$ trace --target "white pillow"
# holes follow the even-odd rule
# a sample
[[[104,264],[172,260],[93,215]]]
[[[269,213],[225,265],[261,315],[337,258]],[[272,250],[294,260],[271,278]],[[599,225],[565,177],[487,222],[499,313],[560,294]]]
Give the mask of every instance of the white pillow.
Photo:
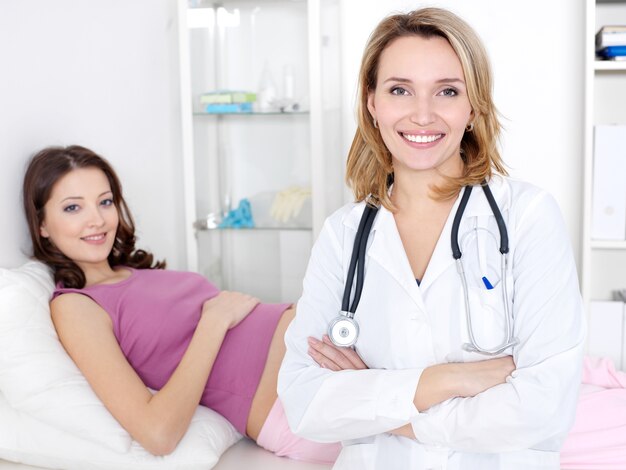
[[[103,406],[60,343],[51,320],[48,303],[54,286],[51,274],[42,263],[30,262],[14,270],[0,269],[0,389],[11,406],[17,410],[25,412],[55,427],[108,446],[119,452],[129,450],[131,438]]]
[[[30,445],[33,441],[29,438],[28,427],[38,425],[54,445],[29,447],[32,451],[60,449],[59,456],[80,456],[83,449],[91,449],[88,454],[108,456],[111,451],[124,462],[146,461],[155,462],[163,460],[142,450],[102,404],[60,343],[50,317],[48,304],[53,288],[52,276],[44,264],[32,261],[16,269],[0,269],[0,393],[4,396],[5,408],[13,409],[15,416],[21,416],[21,427],[15,429],[24,429],[23,438],[16,441],[16,452],[20,451],[19,445]],[[201,409],[202,425],[193,423],[185,438],[189,449],[195,445],[202,450],[205,469],[207,464],[207,453],[216,458],[240,436],[226,419],[208,409]],[[188,451],[177,451],[167,458],[170,463],[174,455],[189,455]],[[5,424],[4,413],[0,413],[0,437]],[[96,461],[92,468],[101,468]],[[75,468],[86,468],[83,463]]]
[[[40,421],[26,413],[15,410],[7,402],[0,393],[0,459],[36,466],[74,470],[207,470],[215,465],[224,451],[238,440],[242,436],[222,416],[207,408],[199,406],[194,415],[189,429],[172,454],[162,457],[157,457],[150,454],[134,441],[128,451],[122,453],[113,451],[109,447],[98,444],[61,430]]]

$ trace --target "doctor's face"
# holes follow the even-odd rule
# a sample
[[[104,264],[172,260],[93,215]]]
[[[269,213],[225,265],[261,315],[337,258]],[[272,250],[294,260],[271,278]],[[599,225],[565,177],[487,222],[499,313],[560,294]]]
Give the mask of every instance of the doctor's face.
[[[447,40],[438,36],[427,38],[416,36],[407,36],[393,40],[380,55],[377,77],[376,89],[371,91],[368,98],[368,110],[376,118],[381,136],[393,158],[394,172],[439,169],[445,175],[458,176],[463,167],[460,152],[460,143],[466,128],[472,118],[472,110],[467,94],[463,70],[459,59]]]

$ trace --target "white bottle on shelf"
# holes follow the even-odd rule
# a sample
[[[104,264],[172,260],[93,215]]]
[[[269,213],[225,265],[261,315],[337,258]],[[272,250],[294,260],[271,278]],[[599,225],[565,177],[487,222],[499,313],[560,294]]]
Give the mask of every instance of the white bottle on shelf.
[[[290,64],[286,64],[283,69],[283,98],[288,101],[293,101],[295,97],[294,94],[294,67]]]
[[[257,95],[257,103],[258,111],[263,112],[268,112],[273,110],[276,97],[276,89],[273,78],[270,71],[269,63],[266,61],[263,67]]]

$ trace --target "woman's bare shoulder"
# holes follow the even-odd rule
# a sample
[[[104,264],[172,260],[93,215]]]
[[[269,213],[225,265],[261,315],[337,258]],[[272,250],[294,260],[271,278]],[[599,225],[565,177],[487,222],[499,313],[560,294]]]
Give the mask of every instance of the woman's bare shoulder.
[[[90,297],[80,293],[70,292],[55,297],[50,303],[50,311],[53,322],[57,328],[62,327],[64,323],[70,322],[76,326],[95,322],[104,324],[103,325],[111,328],[112,324],[109,316],[103,308],[99,305]]]

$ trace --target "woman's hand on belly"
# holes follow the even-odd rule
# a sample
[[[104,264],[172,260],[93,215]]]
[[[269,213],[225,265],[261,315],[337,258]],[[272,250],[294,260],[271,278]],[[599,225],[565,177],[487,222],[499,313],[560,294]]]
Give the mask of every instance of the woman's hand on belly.
[[[240,322],[250,313],[259,302],[259,299],[243,293],[228,291],[221,291],[218,295],[204,302],[202,310],[202,318],[208,318],[212,321],[223,322],[228,329],[235,327]]]

